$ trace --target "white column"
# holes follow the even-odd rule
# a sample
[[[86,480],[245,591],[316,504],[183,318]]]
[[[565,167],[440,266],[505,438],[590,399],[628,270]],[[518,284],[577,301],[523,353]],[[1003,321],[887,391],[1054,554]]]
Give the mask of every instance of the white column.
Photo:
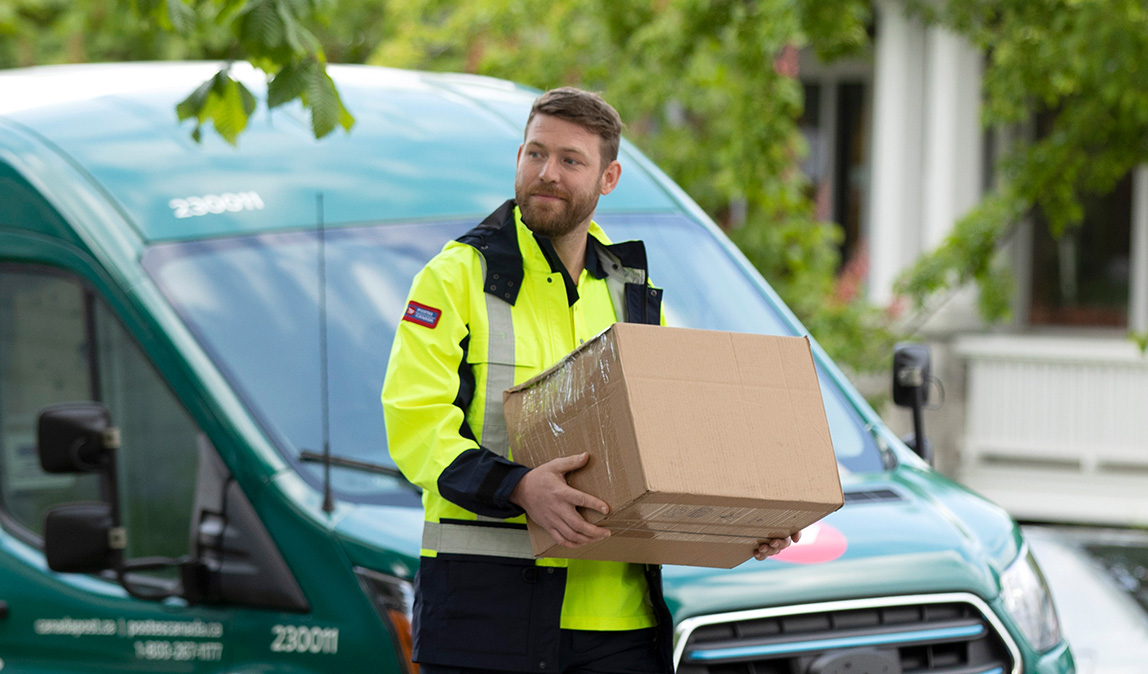
[[[868,290],[871,301],[886,305],[893,297],[892,286],[896,277],[920,248],[922,122],[923,118],[924,38],[925,33],[919,21],[905,16],[902,3],[892,0],[878,0],[876,4],[877,35],[875,48],[872,176],[870,211],[870,273]]]
[[[1132,213],[1130,301],[1129,329],[1138,332],[1148,331],[1148,165],[1141,165],[1135,170],[1133,180],[1133,206]]]
[[[981,58],[978,52],[961,37],[942,28],[929,28],[926,41],[927,57],[924,152],[921,254],[934,249],[947,237],[956,221],[978,202],[981,195],[982,176],[983,134],[979,119],[980,110]]]

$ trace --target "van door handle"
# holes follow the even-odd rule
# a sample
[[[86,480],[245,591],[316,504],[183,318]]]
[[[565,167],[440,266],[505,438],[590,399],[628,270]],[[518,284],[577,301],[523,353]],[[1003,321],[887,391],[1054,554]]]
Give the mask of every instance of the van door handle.
[[[8,605],[6,601],[0,600],[0,620],[7,619],[9,612]]]

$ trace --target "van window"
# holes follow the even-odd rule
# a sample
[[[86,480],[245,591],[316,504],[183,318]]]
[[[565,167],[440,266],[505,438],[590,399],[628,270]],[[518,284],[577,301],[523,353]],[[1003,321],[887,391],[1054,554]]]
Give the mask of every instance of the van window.
[[[145,253],[142,263],[283,454],[312,486],[321,487],[321,466],[297,461],[301,451],[321,452],[323,448],[323,380],[320,370],[318,235],[314,232],[293,232],[155,245]],[[466,231],[467,223],[328,230],[325,234],[328,384],[330,449],[333,455],[390,466],[380,396],[397,318],[401,316],[412,278],[444,242]],[[340,499],[418,506],[419,497],[394,477],[336,467],[332,468],[332,489]]]
[[[321,486],[321,467],[296,460],[302,450],[320,451],[323,446],[322,402],[324,394],[320,363],[318,231],[298,231],[154,245],[144,254],[143,265],[287,459],[313,486]],[[446,242],[464,233],[475,221],[337,228],[325,231],[329,427],[331,454],[391,466],[379,397],[394,334],[413,276]],[[714,235],[697,223],[675,214],[611,216],[605,228],[615,240],[645,238],[654,282],[666,288],[666,316],[672,326],[785,335],[795,334],[757,279],[737,264]],[[821,377],[830,428],[839,462],[849,472],[882,471],[881,456],[859,417],[832,379]],[[334,467],[331,485],[340,499],[418,505],[418,501],[395,478]]]
[[[35,451],[37,418],[43,407],[63,402],[94,400],[103,403],[122,432],[118,463],[121,506],[128,533],[128,556],[177,556],[188,553],[190,521],[198,461],[197,428],[101,298],[72,278],[37,268],[0,266],[0,507],[13,531],[33,543],[38,541],[45,512],[57,503],[100,499],[98,480],[94,475],[60,475],[43,473]]]

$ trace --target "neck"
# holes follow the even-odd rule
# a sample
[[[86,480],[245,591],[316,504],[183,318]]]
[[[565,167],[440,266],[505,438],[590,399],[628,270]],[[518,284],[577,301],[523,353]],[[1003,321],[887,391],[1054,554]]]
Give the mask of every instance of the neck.
[[[554,248],[572,280],[577,283],[584,268],[589,220],[583,225],[561,237],[551,238]]]

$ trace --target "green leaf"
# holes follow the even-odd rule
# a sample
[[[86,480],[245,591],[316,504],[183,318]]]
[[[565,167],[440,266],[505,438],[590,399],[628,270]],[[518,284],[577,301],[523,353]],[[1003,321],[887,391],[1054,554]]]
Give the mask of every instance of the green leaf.
[[[256,106],[256,99],[247,88],[230,76],[229,68],[224,68],[202,84],[189,96],[177,105],[177,112],[181,120],[194,118],[197,123],[190,136],[197,143],[202,141],[202,126],[210,121],[217,133],[229,143],[233,145],[237,144],[238,135],[245,129],[249,118]]]
[[[303,102],[311,111],[312,129],[316,138],[322,138],[331,132],[340,120],[342,104],[332,81],[324,71],[318,68],[314,68],[308,72]]]
[[[254,113],[257,103],[255,96],[240,82],[236,81],[236,85],[239,92],[242,108],[246,117],[250,117],[250,115]]]
[[[268,81],[267,104],[269,108],[274,108],[300,97],[304,92],[315,63],[311,58],[287,64]]]
[[[216,12],[214,20],[219,26],[227,26],[241,19],[243,14],[248,10],[249,0],[223,0],[222,5],[216,4]]]
[[[209,94],[214,83],[214,76],[205,81],[183,100],[177,104],[176,109],[179,121],[182,121],[190,118],[194,118],[202,120],[200,116],[205,105]]]
[[[312,129],[317,139],[324,137],[338,125],[348,132],[353,126],[354,118],[345,107],[333,82],[319,62],[312,61],[305,78],[305,87],[301,97],[303,104],[311,111]]]
[[[284,28],[276,6],[275,0],[252,0],[239,18],[239,36],[241,41],[253,54],[260,55],[269,53],[283,46],[285,39]]]
[[[280,2],[275,5],[284,29],[284,34],[286,42],[295,54],[313,54],[321,51],[321,46],[315,36],[301,24],[297,17],[291,11],[288,5],[284,2]]]
[[[248,119],[248,113],[245,107],[240,84],[228,76],[226,80],[217,88],[213,88],[212,92],[205,107],[205,114],[212,122],[217,133],[229,143],[235,146],[239,134],[246,127]]]
[[[173,30],[178,33],[185,34],[189,34],[195,31],[196,17],[194,9],[183,0],[166,0],[167,18]]]
[[[340,95],[338,99],[339,115],[339,123],[345,131],[350,131],[353,127],[355,123],[355,117],[345,108]]]

